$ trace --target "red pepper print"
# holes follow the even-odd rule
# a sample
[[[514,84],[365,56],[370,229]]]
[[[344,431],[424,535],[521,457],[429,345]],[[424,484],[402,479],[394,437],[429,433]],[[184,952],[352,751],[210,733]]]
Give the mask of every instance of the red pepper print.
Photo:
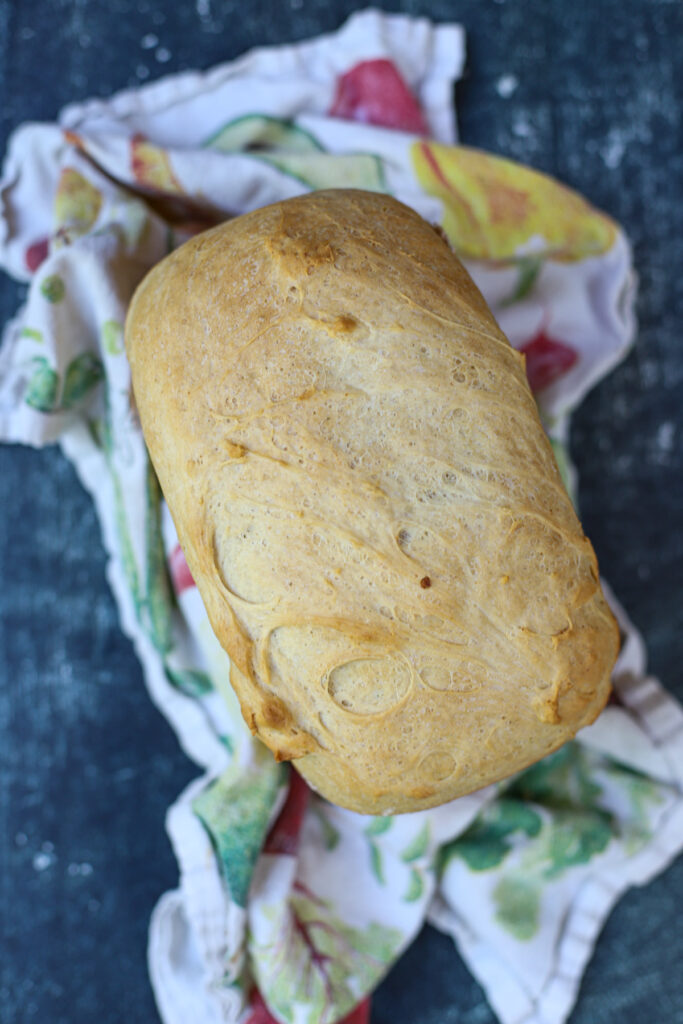
[[[428,136],[429,130],[416,99],[395,65],[387,59],[361,61],[338,79],[335,98],[329,112],[331,116]]]
[[[27,247],[24,257],[27,268],[30,272],[35,272],[48,256],[49,246],[49,238],[44,238],[34,243]]]
[[[294,855],[298,847],[300,830],[310,794],[310,790],[303,778],[297,773],[295,769],[291,767],[290,774],[289,791],[285,802],[265,841],[263,852],[269,854],[279,854]]]
[[[250,1004],[251,1014],[248,1018],[245,1024],[280,1024],[270,1013],[258,989],[254,988],[251,995]]]
[[[370,1018],[370,999],[366,998],[363,1002],[359,1003],[349,1015],[340,1024],[369,1024]]]
[[[179,544],[175,545],[168,558],[168,563],[171,577],[175,593],[178,597],[183,591],[196,585],[186,561],[184,554]]]
[[[530,387],[533,392],[538,392],[546,388],[570,369],[578,361],[578,352],[563,343],[552,340],[542,330],[529,342],[519,349],[526,356],[526,371]]]

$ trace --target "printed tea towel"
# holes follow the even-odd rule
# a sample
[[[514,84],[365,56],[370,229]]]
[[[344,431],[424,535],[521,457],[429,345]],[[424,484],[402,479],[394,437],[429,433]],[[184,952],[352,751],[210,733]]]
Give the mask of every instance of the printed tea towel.
[[[660,872],[683,845],[683,711],[646,672],[641,640],[615,602],[623,637],[612,702],[594,725],[560,751],[509,781],[433,810],[397,817],[362,817],[326,803],[249,735],[227,681],[228,658],[214,638],[148,461],[132,398],[122,327],[133,289],[150,267],[190,235],[227,217],[312,189],[342,185],[391,192],[442,228],[468,266],[512,343],[526,354],[528,375],[570,492],[575,482],[564,444],[570,414],[587,390],[623,356],[633,337],[631,249],[619,227],[560,184],[523,166],[455,145],[452,86],[462,70],[464,46],[460,28],[370,11],[357,14],[336,34],[300,44],[257,51],[204,74],[181,74],[112,98],[68,107],[56,125],[24,125],[11,139],[0,191],[0,262],[11,275],[30,283],[26,305],[7,328],[0,356],[0,437],[35,445],[58,440],[97,505],[123,627],[134,640],[150,693],[203,773],[169,810],[168,828],[179,862],[180,887],[160,900],[151,924],[148,966],[164,1024],[326,1024],[368,1021],[368,995],[428,919],[451,935],[503,1024],[559,1024],[568,1017],[600,926],[621,891]]]

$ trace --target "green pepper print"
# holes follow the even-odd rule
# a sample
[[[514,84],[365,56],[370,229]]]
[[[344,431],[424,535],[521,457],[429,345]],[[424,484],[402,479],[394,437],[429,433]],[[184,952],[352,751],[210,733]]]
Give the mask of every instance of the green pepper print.
[[[122,324],[115,320],[109,319],[103,323],[101,330],[102,345],[106,353],[113,356],[121,354],[124,350],[124,333]]]
[[[66,409],[71,409],[92,389],[104,378],[104,372],[102,363],[93,353],[85,352],[70,362],[66,371],[61,399],[61,408]]]
[[[59,387],[59,377],[56,371],[50,367],[47,359],[43,357],[34,357],[31,361],[34,368],[27,385],[24,397],[26,404],[40,412],[47,413],[54,411]]]
[[[24,396],[26,404],[43,413],[56,413],[70,410],[92,389],[102,380],[104,373],[102,365],[98,358],[91,353],[83,353],[70,362],[67,367],[60,396],[60,377],[57,371],[50,366],[48,360],[40,355],[30,360],[34,368],[28,382]]]
[[[41,283],[40,288],[41,293],[47,301],[53,304],[59,303],[64,297],[66,291],[63,279],[57,274],[46,276]]]

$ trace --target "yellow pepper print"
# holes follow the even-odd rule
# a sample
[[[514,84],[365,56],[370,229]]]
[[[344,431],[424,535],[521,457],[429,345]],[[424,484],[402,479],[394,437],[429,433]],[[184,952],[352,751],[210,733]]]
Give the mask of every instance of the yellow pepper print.
[[[131,170],[136,181],[147,188],[160,193],[182,194],[184,190],[174,175],[168,154],[164,149],[149,142],[141,136],[136,136],[131,141]]]
[[[426,192],[442,200],[444,204],[443,227],[455,249],[464,257],[472,259],[507,260],[518,258],[531,239],[542,239],[542,246],[533,254],[563,261],[577,260],[605,252],[614,244],[617,226],[610,218],[591,207],[579,195],[543,174],[513,162],[469,148],[417,141],[410,147],[416,177]]]
[[[62,170],[58,183],[54,203],[54,224],[58,236],[66,236],[70,239],[83,235],[95,224],[102,205],[102,193],[75,169],[66,167]]]

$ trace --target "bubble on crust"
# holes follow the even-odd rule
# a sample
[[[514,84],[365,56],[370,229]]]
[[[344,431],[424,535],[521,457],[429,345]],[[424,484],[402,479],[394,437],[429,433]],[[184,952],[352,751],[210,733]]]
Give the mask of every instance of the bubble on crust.
[[[435,782],[441,781],[452,775],[456,768],[456,759],[447,751],[434,750],[423,758],[418,767],[418,772],[420,776],[424,781]]]
[[[548,636],[557,636],[571,628],[571,614],[595,594],[598,584],[589,553],[585,546],[566,536],[552,524],[535,517],[519,518],[511,517],[506,524],[505,558],[516,570],[502,576],[506,583],[501,585],[500,579],[490,584],[491,599],[496,601],[498,611],[505,621],[526,632]]]
[[[411,688],[411,673],[408,665],[397,658],[382,657],[380,658],[358,658],[336,666],[329,674],[327,682],[327,690],[330,697],[342,710],[361,715],[374,715],[386,713],[396,707],[405,700]]]
[[[223,585],[234,597],[249,603],[266,603],[273,599],[272,572],[270,563],[265,555],[260,558],[255,554],[252,536],[254,530],[250,525],[239,524],[244,527],[238,532],[225,532],[214,535],[213,546],[213,558],[216,571]]]
[[[428,688],[439,691],[451,691],[461,693],[470,693],[481,689],[482,683],[482,670],[477,671],[476,667],[466,662],[451,662],[447,664],[434,662],[425,664],[420,669],[419,675],[423,682]]]

